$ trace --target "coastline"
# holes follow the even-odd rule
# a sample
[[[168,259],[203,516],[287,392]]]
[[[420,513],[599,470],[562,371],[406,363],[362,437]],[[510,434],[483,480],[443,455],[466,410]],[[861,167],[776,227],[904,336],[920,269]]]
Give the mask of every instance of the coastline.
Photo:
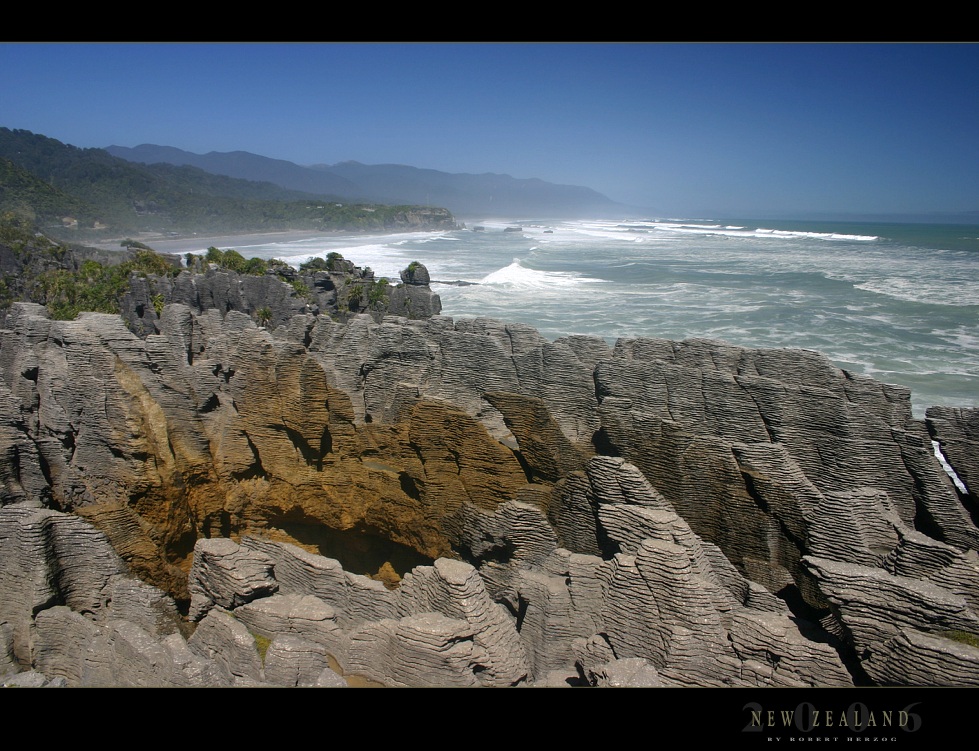
[[[133,239],[143,243],[158,252],[177,254],[207,249],[212,246],[222,248],[233,247],[237,244],[263,244],[275,242],[289,242],[321,236],[356,234],[355,232],[348,232],[313,230],[287,230],[267,232],[213,235],[197,235],[174,237],[142,235]],[[122,242],[125,238],[117,238],[113,240],[87,244],[91,247],[107,250],[119,250]]]

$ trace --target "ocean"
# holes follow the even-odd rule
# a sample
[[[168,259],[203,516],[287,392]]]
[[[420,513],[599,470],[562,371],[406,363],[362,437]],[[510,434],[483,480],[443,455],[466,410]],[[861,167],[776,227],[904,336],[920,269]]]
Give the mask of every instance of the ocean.
[[[456,318],[486,316],[530,324],[551,340],[570,334],[598,335],[612,344],[618,337],[712,338],[747,347],[787,347],[821,351],[841,368],[911,389],[913,414],[922,418],[928,405],[979,407],[979,225],[689,220],[625,221],[510,221],[487,218],[455,231],[366,236],[332,236],[234,247],[246,257],[280,258],[294,265],[332,251],[393,281],[412,260],[426,264],[446,315]]]

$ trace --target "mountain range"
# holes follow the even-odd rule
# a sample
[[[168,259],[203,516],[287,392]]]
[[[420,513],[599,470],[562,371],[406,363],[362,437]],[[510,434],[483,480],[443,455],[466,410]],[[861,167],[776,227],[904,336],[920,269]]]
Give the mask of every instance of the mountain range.
[[[167,146],[145,144],[134,147],[110,146],[105,149],[109,154],[132,162],[196,167],[208,173],[253,181],[268,182],[287,189],[349,201],[388,204],[406,204],[445,207],[458,216],[476,216],[495,215],[517,218],[536,217],[621,216],[631,209],[587,187],[555,184],[534,178],[520,179],[503,174],[490,173],[478,174],[452,173],[397,164],[368,165],[354,161],[306,166],[241,151],[198,154]]]

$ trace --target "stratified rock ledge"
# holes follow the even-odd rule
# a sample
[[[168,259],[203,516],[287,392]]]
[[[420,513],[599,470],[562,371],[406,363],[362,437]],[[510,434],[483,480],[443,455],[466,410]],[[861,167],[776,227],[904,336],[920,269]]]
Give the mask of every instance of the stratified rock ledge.
[[[710,340],[622,339],[613,346],[588,336],[547,341],[531,327],[493,320],[347,314],[344,320],[283,308],[274,326],[261,326],[226,295],[226,308],[173,302],[137,337],[118,316],[84,314],[74,321],[53,321],[39,305],[14,304],[0,339],[0,677],[9,685],[128,686],[848,686],[962,686],[979,684],[979,532],[973,482],[976,472],[975,410],[930,409],[926,422],[912,418],[908,391],[838,369],[817,352],[745,349]],[[417,266],[405,279],[404,295],[429,295],[426,272]],[[965,489],[957,488],[934,453],[937,441]]]

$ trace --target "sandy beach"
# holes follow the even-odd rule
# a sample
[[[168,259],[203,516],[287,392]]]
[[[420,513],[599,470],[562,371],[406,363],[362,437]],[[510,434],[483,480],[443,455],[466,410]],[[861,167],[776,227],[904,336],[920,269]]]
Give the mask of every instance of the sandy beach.
[[[198,235],[178,237],[152,236],[141,236],[133,238],[158,252],[180,254],[204,250],[212,246],[220,248],[281,242],[287,242],[314,237],[352,235],[356,232],[333,232],[318,230],[285,231],[214,236]],[[124,238],[118,238],[114,240],[97,243],[90,243],[91,247],[112,250],[118,250]]]

